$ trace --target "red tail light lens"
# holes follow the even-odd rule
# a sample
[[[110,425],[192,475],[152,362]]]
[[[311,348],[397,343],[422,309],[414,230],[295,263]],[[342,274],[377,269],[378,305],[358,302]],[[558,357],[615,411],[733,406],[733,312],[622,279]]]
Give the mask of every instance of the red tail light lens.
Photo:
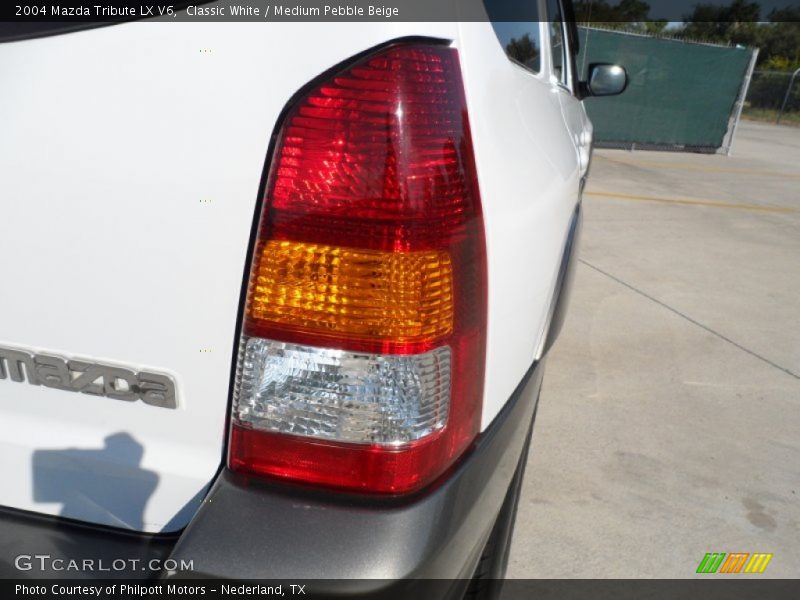
[[[229,465],[235,470],[338,488],[381,493],[401,493],[416,490],[438,477],[463,453],[479,432],[485,355],[486,265],[483,224],[463,88],[456,49],[436,45],[404,44],[379,51],[313,87],[291,107],[279,134],[269,176],[249,287],[230,442]]]

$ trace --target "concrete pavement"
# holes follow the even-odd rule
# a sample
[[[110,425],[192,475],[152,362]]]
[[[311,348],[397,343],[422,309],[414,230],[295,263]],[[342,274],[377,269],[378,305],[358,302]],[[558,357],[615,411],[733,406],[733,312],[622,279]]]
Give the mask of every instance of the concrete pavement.
[[[691,577],[706,552],[769,552],[775,554],[763,577],[800,577],[800,129],[742,122],[733,157],[597,150],[585,201],[585,224],[575,287],[566,326],[548,362],[509,565],[509,578],[616,577]]]

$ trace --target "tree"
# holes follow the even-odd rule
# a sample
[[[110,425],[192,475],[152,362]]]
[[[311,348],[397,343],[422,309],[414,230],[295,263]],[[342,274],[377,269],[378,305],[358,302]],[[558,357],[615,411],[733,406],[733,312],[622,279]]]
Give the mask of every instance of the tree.
[[[606,0],[578,0],[574,4],[575,16],[577,23],[613,23],[616,19],[616,10],[610,6]]]
[[[621,0],[619,4],[616,8],[616,15],[620,21],[632,23],[639,23],[647,21],[650,10],[650,5],[642,0]]]
[[[506,51],[509,56],[520,63],[525,65],[532,66],[533,61],[539,56],[539,51],[529,33],[526,33],[519,38],[513,38],[506,44]]]
[[[661,19],[656,21],[646,21],[644,24],[646,33],[650,35],[658,35],[663,34],[669,22],[665,19]]]
[[[651,6],[643,0],[621,0],[617,6],[611,6],[607,0],[577,0],[574,4],[576,22],[581,23],[589,23],[604,28],[645,33],[649,31],[660,32],[666,27],[667,22],[663,20],[663,26],[658,22],[648,21]]]
[[[774,70],[793,70],[800,67],[800,8],[794,7],[773,10],[768,16],[769,22],[762,22],[760,2],[752,0],[732,0],[728,6],[711,3],[696,4],[692,13],[683,17],[684,25],[680,30],[668,32],[675,37],[723,44],[738,45],[759,48],[759,68]],[[643,0],[621,0],[614,6],[607,0],[576,0],[574,4],[577,23],[587,23],[604,28],[656,35],[664,35],[668,24],[666,20],[655,21],[649,20],[650,6]]]
[[[782,22],[783,23],[796,23],[800,22],[800,7],[788,7],[790,8],[778,9],[773,9],[769,15],[769,20],[774,23]]]
[[[760,6],[758,2],[751,2],[747,0],[734,0],[728,7],[709,4],[700,4],[696,5],[692,14],[684,17],[685,26],[681,32],[681,37],[724,43],[748,45],[753,45],[757,38],[758,22],[760,18]]]
[[[760,62],[770,69],[792,71],[800,67],[800,7],[772,11],[769,16],[770,23],[764,25],[762,35],[758,45],[761,49]]]

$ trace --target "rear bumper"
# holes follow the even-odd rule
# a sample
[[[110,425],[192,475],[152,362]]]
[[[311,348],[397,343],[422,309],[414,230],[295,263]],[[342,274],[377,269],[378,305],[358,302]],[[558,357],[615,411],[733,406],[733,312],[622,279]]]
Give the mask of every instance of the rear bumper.
[[[470,576],[504,499],[530,427],[543,372],[537,366],[528,373],[501,414],[483,434],[472,452],[438,486],[410,499],[394,500],[357,498],[280,488],[224,470],[205,500],[203,506],[182,535],[171,555],[175,560],[193,560],[198,575],[244,579],[254,578],[351,579],[457,578]]]
[[[123,532],[119,530],[73,522],[60,518],[0,508],[0,579],[85,578],[125,578],[136,579],[157,577],[165,560],[174,547],[178,536],[148,536]]]
[[[449,579],[455,587],[465,584],[456,580],[470,578],[500,509],[519,460],[532,421],[542,379],[543,363],[532,366],[499,416],[480,437],[473,450],[436,486],[412,497],[399,499],[371,499],[302,489],[261,481],[222,470],[193,520],[179,537],[145,537],[15,512],[0,514],[0,578],[79,577],[152,577],[154,573],[146,569],[115,572],[42,571],[37,566],[21,572],[15,565],[16,556],[49,554],[53,558],[102,558],[107,566],[115,559],[136,557],[143,561],[170,558],[193,566],[193,570],[172,572],[169,577],[325,581],[325,590],[315,583],[314,594],[332,593],[366,597],[409,590],[408,579]],[[459,590],[450,588],[445,595],[458,594]]]

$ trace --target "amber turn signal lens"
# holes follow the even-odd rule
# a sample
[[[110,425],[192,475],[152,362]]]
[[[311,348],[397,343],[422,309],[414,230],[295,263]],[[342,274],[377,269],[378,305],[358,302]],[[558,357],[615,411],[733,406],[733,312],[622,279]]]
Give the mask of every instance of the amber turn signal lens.
[[[395,342],[434,342],[452,334],[454,317],[451,259],[446,251],[387,252],[289,241],[269,240],[261,246],[255,271],[248,316],[259,324],[268,324],[314,333],[328,333],[372,340],[391,340]]]

